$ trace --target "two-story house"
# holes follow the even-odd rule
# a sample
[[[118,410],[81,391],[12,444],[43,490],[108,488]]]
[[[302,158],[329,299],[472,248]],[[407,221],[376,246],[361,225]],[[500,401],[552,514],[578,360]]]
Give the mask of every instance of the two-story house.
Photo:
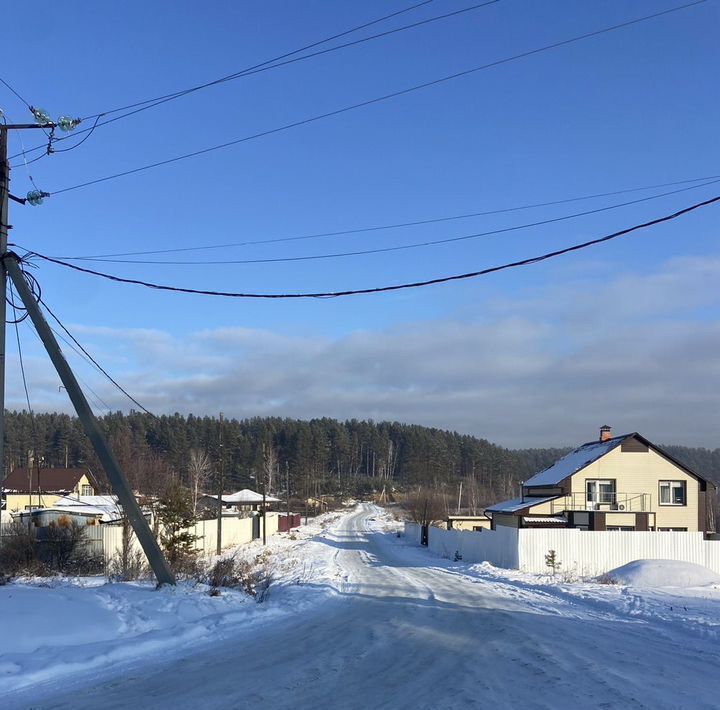
[[[33,467],[31,468],[17,468],[8,474],[2,484],[2,503],[5,510],[12,512],[51,507],[63,496],[95,496],[98,491],[98,483],[89,468],[53,468]]]
[[[603,426],[598,441],[586,443],[523,483],[520,498],[492,505],[484,511],[492,517],[492,526],[531,527],[567,527],[591,530],[680,531],[713,531],[712,500],[715,494],[715,485],[676,460],[672,456],[637,433],[613,437],[609,426]]]

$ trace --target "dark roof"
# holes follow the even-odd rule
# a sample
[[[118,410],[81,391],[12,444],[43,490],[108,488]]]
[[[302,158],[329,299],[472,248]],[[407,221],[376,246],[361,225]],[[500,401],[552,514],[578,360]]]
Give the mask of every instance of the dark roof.
[[[86,475],[93,486],[97,489],[97,482],[89,469],[81,468],[40,468],[39,486],[38,483],[38,467],[33,467],[30,471],[26,468],[16,468],[6,476],[3,487],[6,491],[12,491],[23,493],[34,492],[40,490],[47,493],[56,492],[68,492],[73,490],[82,476]],[[28,485],[30,481],[30,491]]]
[[[550,487],[559,485],[563,481],[603,456],[634,434],[627,434],[600,441],[588,442],[572,451],[545,469],[536,474],[523,484],[527,487]]]
[[[584,444],[560,459],[549,467],[538,473],[524,483],[526,487],[536,486],[542,488],[557,486],[563,481],[597,460],[628,439],[635,439],[652,449],[691,476],[695,478],[703,484],[702,490],[708,484],[714,487],[714,484],[685,465],[668,453],[638,433],[634,432],[602,441],[594,441]]]

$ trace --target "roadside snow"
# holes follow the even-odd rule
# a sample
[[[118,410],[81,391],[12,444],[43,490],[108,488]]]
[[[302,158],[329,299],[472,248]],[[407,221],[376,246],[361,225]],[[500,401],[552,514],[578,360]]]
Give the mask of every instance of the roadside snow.
[[[555,709],[576,706],[593,710],[716,710],[720,687],[715,671],[720,663],[720,588],[711,585],[697,588],[641,588],[618,584],[572,582],[561,576],[535,575],[441,558],[397,535],[398,527],[389,514],[365,502],[349,513],[325,515],[298,533],[268,538],[269,556],[257,542],[236,551],[247,560],[261,555],[275,579],[266,603],[256,604],[237,592],[212,599],[196,587],[154,592],[142,585],[79,586],[68,580],[50,588],[15,584],[0,590],[0,629],[4,620],[3,594],[38,592],[38,597],[14,610],[27,616],[15,634],[37,627],[31,616],[33,608],[54,605],[68,618],[56,620],[55,633],[39,628],[43,643],[13,647],[2,658],[6,685],[0,684],[0,705],[5,709],[67,710],[190,709],[331,707],[335,710],[429,708],[460,710],[471,707]],[[62,645],[62,624],[76,625],[77,638],[69,645]],[[75,593],[92,602],[86,619],[75,604]],[[65,595],[65,608],[53,594]],[[93,632],[104,624],[102,639]]]
[[[694,588],[712,585],[720,585],[720,575],[701,565],[686,562],[669,560],[636,560],[609,572],[605,576],[610,580],[615,583],[636,587],[653,587]]]
[[[328,512],[291,533],[268,536],[266,547],[258,540],[223,553],[264,567],[272,582],[265,601],[282,596],[282,603],[256,603],[254,598],[238,590],[222,589],[220,596],[210,596],[208,585],[185,582],[156,590],[152,582],[108,583],[104,577],[80,578],[37,578],[20,580],[0,587],[0,625],[3,640],[0,658],[0,683],[3,693],[72,673],[107,668],[116,663],[223,639],[285,614],[296,613],[319,600],[319,595],[306,593],[303,585],[310,582],[325,584],[325,594],[332,594],[342,579],[342,574],[325,546],[311,545],[313,538],[325,539],[331,533],[327,530],[342,514]]]

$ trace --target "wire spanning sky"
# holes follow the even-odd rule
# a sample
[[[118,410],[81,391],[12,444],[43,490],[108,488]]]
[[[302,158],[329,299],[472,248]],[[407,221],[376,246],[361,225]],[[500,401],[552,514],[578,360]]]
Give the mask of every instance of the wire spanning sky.
[[[718,370],[709,354],[719,346],[717,208],[616,244],[481,281],[340,302],[228,303],[142,292],[42,264],[43,298],[110,372],[149,409],[166,412],[391,418],[470,432],[510,446],[571,444],[591,438],[600,423],[643,432],[658,441],[716,446]],[[51,198],[39,208],[11,206],[12,239],[45,254],[117,253],[245,241],[423,220],[718,174],[716,131],[720,108],[715,87],[717,2],[706,3],[396,99],[197,158]],[[505,0],[492,6],[192,94],[98,130],[78,149],[28,166],[39,189],[56,189],[248,135],[674,6],[671,2],[534,3]],[[208,81],[413,3],[254,0],[247,3],[131,2],[103,7],[84,1],[42,19],[18,6],[6,9],[10,36],[3,48],[3,75],[30,102],[56,114],[84,115]],[[658,217],[715,193],[709,188],[479,240],[332,261],[196,266],[105,264],[115,274],[184,286],[236,291],[298,291],[358,288],[475,270],[549,251]],[[366,251],[499,229],[623,201],[609,196],[579,203],[378,232],[337,235],[321,240],[325,252]],[[300,242],[251,245],[196,254],[198,259],[269,259],[318,253],[318,244]],[[36,410],[66,406],[28,331],[28,379]],[[368,35],[473,4],[438,0],[364,31]],[[27,108],[0,86],[0,105],[11,121],[28,120]],[[126,404],[88,370],[80,370],[106,402],[123,409]],[[12,191],[22,195],[32,187],[24,167],[13,169]],[[24,394],[11,383],[8,405],[21,407]],[[37,145],[37,136],[23,135],[25,146]]]

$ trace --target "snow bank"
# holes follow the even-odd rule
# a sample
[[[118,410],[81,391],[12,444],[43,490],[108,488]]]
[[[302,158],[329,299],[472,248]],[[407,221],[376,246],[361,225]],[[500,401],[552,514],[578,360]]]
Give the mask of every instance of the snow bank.
[[[670,560],[636,560],[609,572],[606,576],[614,582],[635,587],[664,587],[689,588],[720,584],[720,575],[703,566],[693,563]]]
[[[264,567],[272,582],[266,603],[260,604],[242,591],[223,589],[220,596],[209,596],[207,585],[184,583],[156,590],[153,583],[108,583],[104,577],[86,578],[43,578],[19,580],[0,587],[0,628],[2,632],[2,652],[0,656],[0,694],[77,673],[97,672],[123,662],[172,653],[246,633],[252,634],[258,625],[287,614],[298,614],[327,596],[337,594],[344,578],[335,558],[336,549],[325,542],[333,540],[340,513],[328,513],[310,521],[291,533],[269,536],[265,547],[259,540],[222,553]]]

